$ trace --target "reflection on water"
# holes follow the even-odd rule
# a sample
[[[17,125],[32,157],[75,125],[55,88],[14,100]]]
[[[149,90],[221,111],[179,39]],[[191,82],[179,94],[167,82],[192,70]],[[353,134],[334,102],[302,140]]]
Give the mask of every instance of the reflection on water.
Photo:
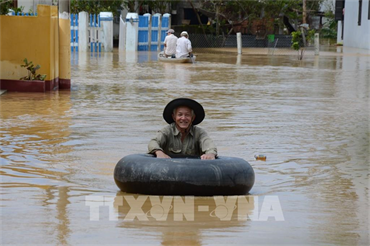
[[[118,191],[114,201],[119,217],[118,227],[130,229],[142,230],[149,234],[152,233],[159,236],[161,245],[201,245],[207,236],[202,235],[208,230],[217,231],[223,231],[248,230],[248,220],[246,219],[256,217],[254,196],[230,196],[224,200],[224,197],[199,197],[195,199],[194,197],[174,197],[170,196],[166,197],[150,196],[133,196]],[[130,218],[136,218],[132,221]]]
[[[49,94],[29,93],[8,93],[0,96],[0,158],[2,239],[3,244],[100,244],[137,243],[163,245],[243,244],[247,242],[254,244],[368,244],[369,216],[369,95],[370,55],[357,50],[343,49],[322,52],[318,58],[307,54],[303,61],[298,61],[295,55],[261,55],[251,49],[239,56],[233,50],[197,50],[197,62],[193,64],[174,64],[157,62],[155,52],[93,54],[73,54],[71,62],[73,87],[71,92],[53,92]],[[86,204],[86,197],[113,197],[114,202],[127,195],[118,191],[113,179],[113,170],[119,159],[126,155],[145,152],[149,139],[166,124],[161,117],[163,108],[167,102],[177,97],[191,97],[201,102],[206,111],[206,118],[202,123],[218,146],[220,155],[240,157],[250,162],[256,172],[256,181],[249,198],[255,200],[246,214],[260,216],[265,197],[277,197],[284,217],[284,222],[271,217],[266,221],[238,220],[238,205],[232,212],[229,220],[224,221],[218,216],[223,208],[218,210],[213,198],[194,197],[194,220],[175,221],[174,204],[165,221],[157,220],[161,208],[153,206],[147,199],[141,208],[150,219],[127,221],[128,206],[116,206],[119,220],[109,220],[109,210],[107,206],[100,207],[100,221],[91,220],[90,209]],[[267,155],[267,162],[255,161],[252,157],[258,153]]]

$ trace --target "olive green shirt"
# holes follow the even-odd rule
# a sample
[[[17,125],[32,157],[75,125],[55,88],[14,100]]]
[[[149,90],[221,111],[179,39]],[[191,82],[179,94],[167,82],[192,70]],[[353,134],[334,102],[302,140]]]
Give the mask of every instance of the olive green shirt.
[[[215,154],[217,157],[217,151],[216,147],[211,139],[206,132],[206,131],[199,127],[195,126],[191,126],[189,132],[183,141],[181,141],[181,135],[180,131],[176,128],[176,124],[172,123],[161,130],[157,133],[156,137],[150,140],[148,147],[148,153],[151,154],[158,150],[162,150],[166,154],[174,158],[177,155],[184,155],[195,156],[199,157],[204,154]]]

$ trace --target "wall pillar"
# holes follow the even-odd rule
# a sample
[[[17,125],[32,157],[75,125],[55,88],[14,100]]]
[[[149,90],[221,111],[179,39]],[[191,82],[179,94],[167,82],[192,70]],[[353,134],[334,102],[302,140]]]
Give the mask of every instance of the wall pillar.
[[[78,22],[79,36],[78,43],[79,51],[83,52],[87,52],[89,51],[88,42],[88,26],[89,20],[88,13],[86,12],[80,12],[79,15],[79,24]]]
[[[113,16],[112,12],[101,12],[100,14],[100,18],[102,29],[102,41],[101,41],[104,47],[104,52],[112,52],[113,50]]]
[[[71,75],[70,71],[71,63],[71,59],[70,38],[71,40],[70,33],[70,20],[68,19],[68,15],[65,17],[60,16],[59,21],[59,89],[70,89],[71,85]]]
[[[126,32],[127,24],[122,17],[122,14],[120,17],[119,34],[119,51],[123,51],[125,50],[126,40]]]
[[[139,18],[137,13],[128,13],[126,17],[126,21],[127,25],[126,30],[126,50],[129,51],[137,51],[138,45],[138,40]]]

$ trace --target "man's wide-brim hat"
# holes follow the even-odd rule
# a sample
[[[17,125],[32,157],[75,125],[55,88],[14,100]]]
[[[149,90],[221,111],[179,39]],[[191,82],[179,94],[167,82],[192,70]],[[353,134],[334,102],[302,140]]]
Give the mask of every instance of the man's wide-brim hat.
[[[201,104],[192,99],[186,98],[177,98],[168,103],[164,109],[163,113],[163,117],[165,121],[169,124],[170,124],[174,121],[172,116],[174,109],[175,109],[180,106],[184,106],[188,107],[194,111],[195,117],[195,118],[192,124],[196,125],[202,122],[205,117],[205,112]]]
[[[185,36],[189,37],[188,33],[186,31],[182,31],[180,35],[181,36]]]

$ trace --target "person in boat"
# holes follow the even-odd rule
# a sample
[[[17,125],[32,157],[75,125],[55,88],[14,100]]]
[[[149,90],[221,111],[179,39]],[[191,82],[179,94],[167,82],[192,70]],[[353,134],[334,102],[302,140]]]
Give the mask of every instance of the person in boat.
[[[166,57],[171,57],[175,58],[176,50],[176,46],[178,38],[174,35],[174,31],[173,29],[169,29],[167,32],[167,36],[165,37],[164,44],[164,53]]]
[[[202,122],[205,116],[203,106],[194,100],[187,98],[177,98],[168,103],[163,112],[163,118],[169,125],[158,131],[156,137],[150,140],[148,147],[148,153],[154,155],[158,158],[166,158],[186,156],[200,157],[202,159],[215,159],[217,155],[217,149],[214,143],[205,130],[197,126],[198,124]]]
[[[181,37],[177,40],[176,51],[176,58],[192,57],[192,47],[190,39],[189,41],[189,36],[187,32],[185,31],[183,31],[180,35]]]

